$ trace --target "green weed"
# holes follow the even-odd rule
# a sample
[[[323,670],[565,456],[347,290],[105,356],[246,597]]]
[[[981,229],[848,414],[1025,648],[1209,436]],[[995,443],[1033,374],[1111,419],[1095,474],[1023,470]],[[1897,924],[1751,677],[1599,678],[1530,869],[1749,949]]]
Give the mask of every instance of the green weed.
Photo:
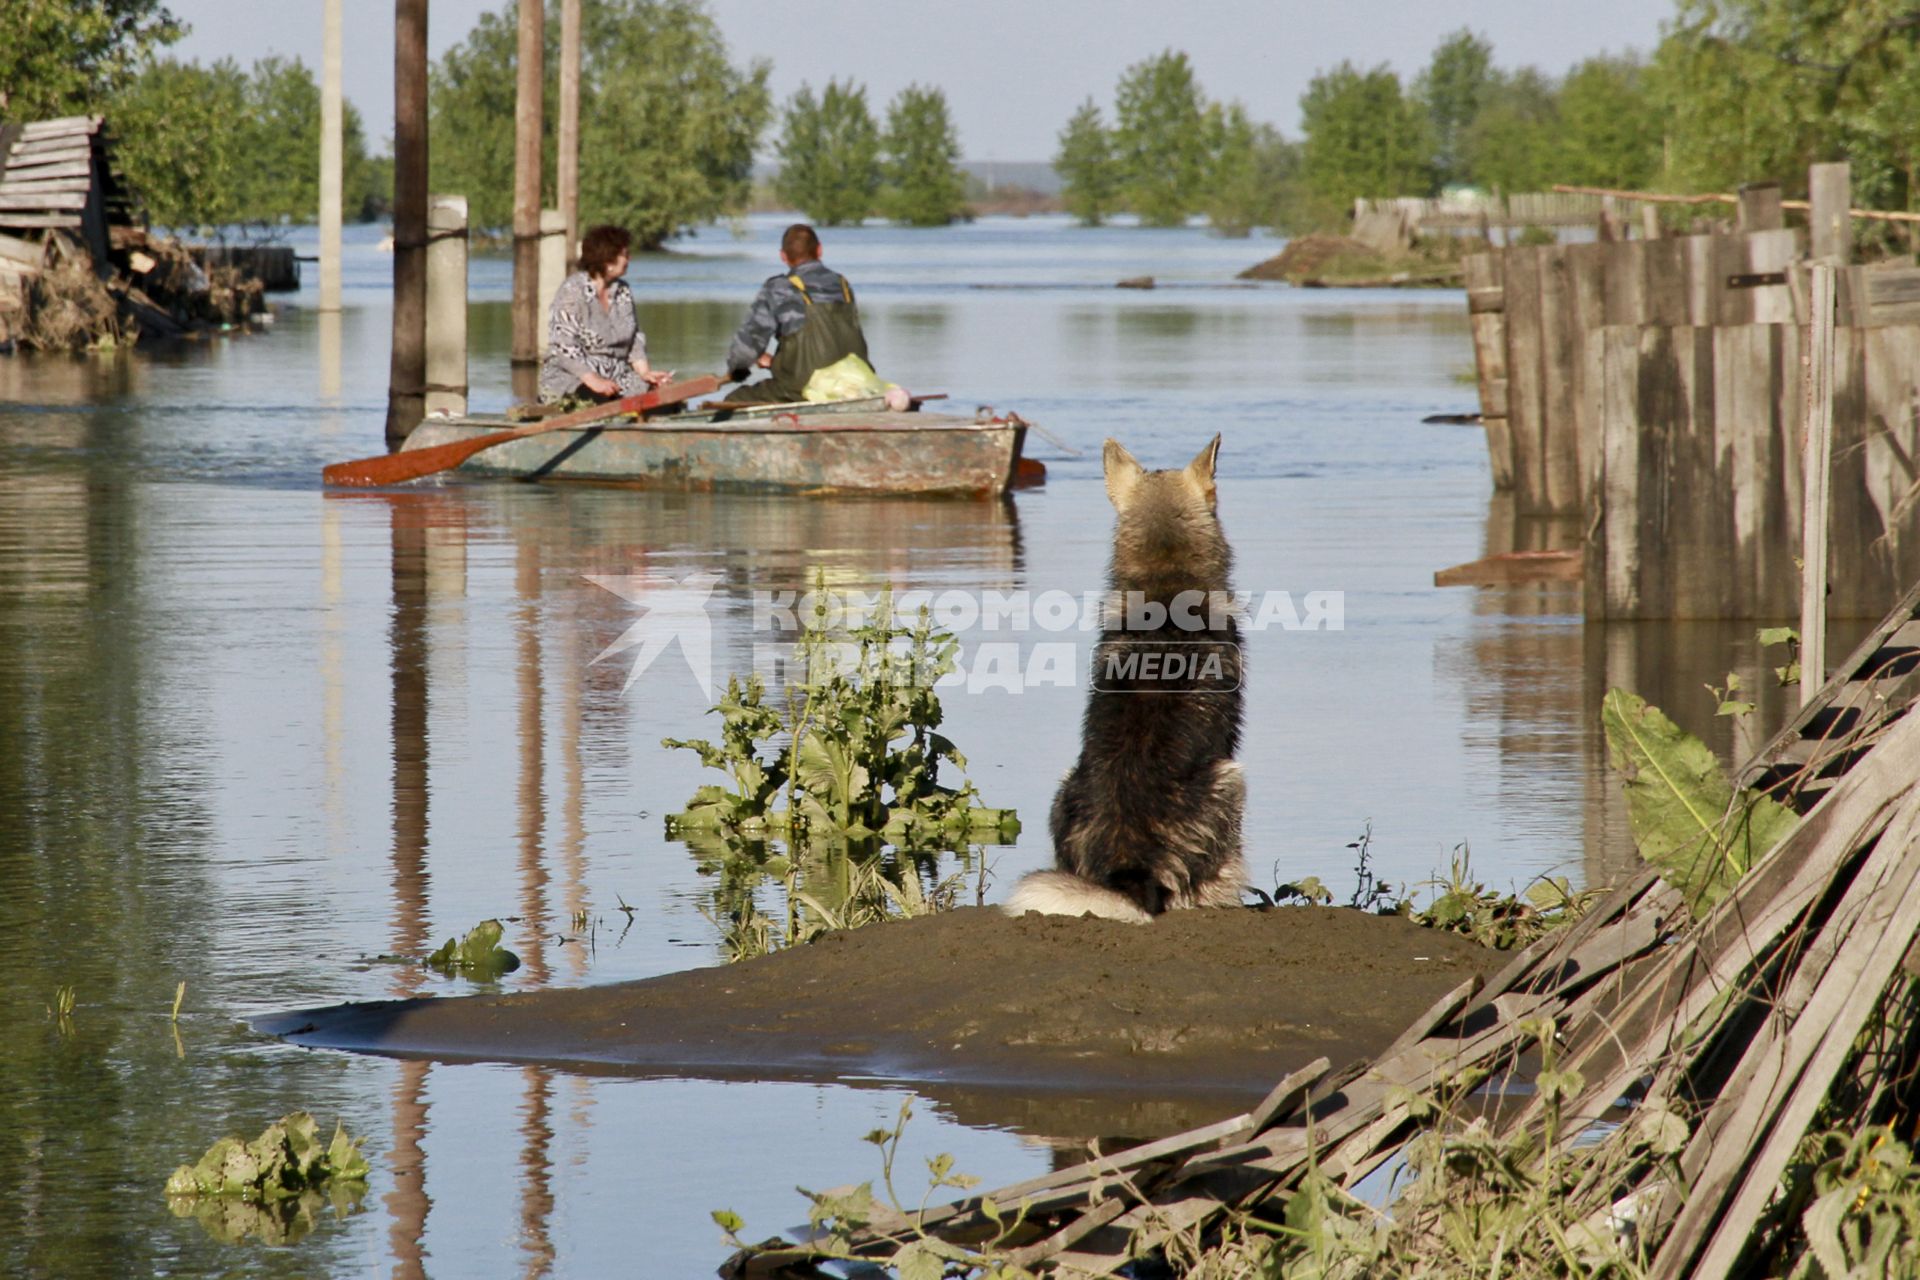
[[[361,1139],[352,1139],[338,1123],[332,1141],[322,1144],[312,1115],[296,1111],[271,1124],[250,1142],[234,1136],[219,1139],[195,1164],[179,1166],[165,1183],[170,1210],[178,1217],[195,1217],[214,1237],[233,1244],[252,1236],[269,1245],[289,1244],[312,1230],[321,1211],[330,1205],[338,1218],[356,1210],[365,1193],[369,1167],[359,1148]]]

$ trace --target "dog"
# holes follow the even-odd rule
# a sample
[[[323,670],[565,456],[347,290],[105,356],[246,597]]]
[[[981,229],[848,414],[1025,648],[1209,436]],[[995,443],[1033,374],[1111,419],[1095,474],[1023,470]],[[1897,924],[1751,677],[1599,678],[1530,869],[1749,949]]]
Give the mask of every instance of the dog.
[[[1172,908],[1238,905],[1250,878],[1242,855],[1243,774],[1235,759],[1243,713],[1239,621],[1230,603],[1231,552],[1217,517],[1215,475],[1220,439],[1217,435],[1185,469],[1150,472],[1112,438],[1104,444],[1105,482],[1116,516],[1108,599],[1085,713],[1081,754],[1056,793],[1049,820],[1057,869],[1031,873],[1019,881],[1003,908],[1014,916],[1030,911],[1144,922]]]

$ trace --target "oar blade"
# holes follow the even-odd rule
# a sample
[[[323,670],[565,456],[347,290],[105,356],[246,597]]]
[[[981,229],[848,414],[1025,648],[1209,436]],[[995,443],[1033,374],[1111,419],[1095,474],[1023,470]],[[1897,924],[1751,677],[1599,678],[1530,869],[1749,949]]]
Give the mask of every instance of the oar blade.
[[[322,470],[325,485],[341,487],[377,487],[398,484],[456,467],[474,453],[514,436],[515,432],[507,431],[488,436],[422,449],[399,452],[329,465]]]

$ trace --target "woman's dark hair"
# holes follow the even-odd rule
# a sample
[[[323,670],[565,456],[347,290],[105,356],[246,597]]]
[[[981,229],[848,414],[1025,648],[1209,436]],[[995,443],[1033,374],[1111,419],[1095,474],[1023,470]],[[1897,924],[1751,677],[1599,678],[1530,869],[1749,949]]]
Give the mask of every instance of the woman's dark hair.
[[[590,276],[598,278],[608,265],[629,249],[631,239],[628,231],[621,227],[610,225],[599,225],[588,230],[583,238],[578,267]]]

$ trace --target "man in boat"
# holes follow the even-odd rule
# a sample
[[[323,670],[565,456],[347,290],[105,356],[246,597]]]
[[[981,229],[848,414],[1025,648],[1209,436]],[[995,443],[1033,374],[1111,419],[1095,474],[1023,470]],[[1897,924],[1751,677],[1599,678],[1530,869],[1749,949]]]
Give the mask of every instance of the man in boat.
[[[853,353],[867,360],[868,351],[852,290],[845,278],[820,263],[820,241],[811,225],[793,224],[782,236],[780,256],[788,270],[765,281],[729,348],[726,366],[742,384],[725,398],[728,404],[743,405],[800,402],[812,373]],[[772,371],[769,378],[750,384],[743,383],[754,366]],[[771,354],[767,345],[778,342]]]

